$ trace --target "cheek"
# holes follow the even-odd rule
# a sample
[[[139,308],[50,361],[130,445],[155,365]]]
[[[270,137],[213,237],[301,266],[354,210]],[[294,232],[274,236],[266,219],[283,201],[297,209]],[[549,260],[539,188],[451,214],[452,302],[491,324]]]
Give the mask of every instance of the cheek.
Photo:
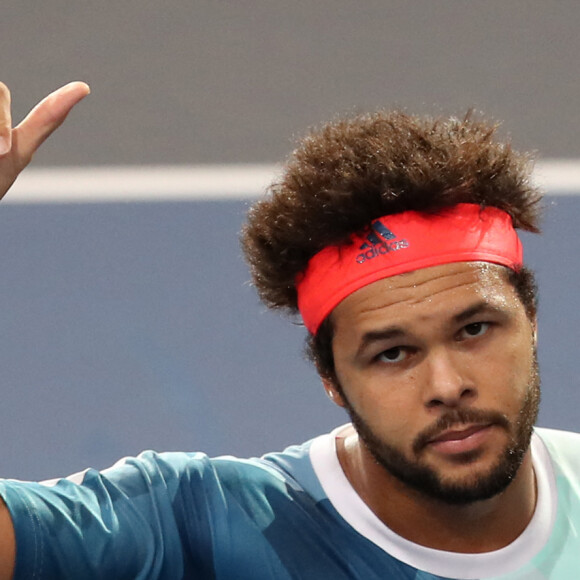
[[[418,397],[418,390],[412,377],[408,377],[404,384],[394,381],[387,381],[379,379],[353,382],[349,381],[344,391],[349,403],[360,418],[364,420],[373,431],[388,440],[407,438],[420,429],[419,418],[420,401]]]
[[[522,400],[526,397],[533,374],[533,364],[534,358],[532,345],[523,346],[513,343],[499,352],[493,353],[481,366],[487,370],[483,380],[489,384],[491,383],[491,387],[488,392],[494,402],[500,406],[504,412],[517,411],[521,405]]]

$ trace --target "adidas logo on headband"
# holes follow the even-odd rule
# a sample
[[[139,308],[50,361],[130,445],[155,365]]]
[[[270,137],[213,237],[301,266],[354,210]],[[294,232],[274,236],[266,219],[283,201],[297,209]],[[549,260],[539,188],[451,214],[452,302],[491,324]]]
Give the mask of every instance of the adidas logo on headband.
[[[391,252],[400,250],[409,247],[409,242],[405,239],[394,241],[398,237],[378,219],[371,224],[371,232],[366,236],[366,240],[359,248],[362,252],[356,256],[356,262],[360,264],[377,257]]]

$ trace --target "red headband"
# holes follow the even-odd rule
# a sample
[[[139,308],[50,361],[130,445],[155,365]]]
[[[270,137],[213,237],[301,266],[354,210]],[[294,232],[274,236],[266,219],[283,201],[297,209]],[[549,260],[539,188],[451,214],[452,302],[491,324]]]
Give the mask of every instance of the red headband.
[[[322,322],[343,299],[357,290],[378,280],[419,269],[448,263],[470,261],[482,261],[500,264],[516,270],[522,266],[522,247],[509,215],[495,207],[482,208],[475,204],[458,204],[435,214],[412,211],[389,215],[373,221],[369,229],[361,235],[352,235],[350,244],[326,247],[315,255],[309,262],[305,272],[297,277],[298,306],[307,329],[314,335]]]

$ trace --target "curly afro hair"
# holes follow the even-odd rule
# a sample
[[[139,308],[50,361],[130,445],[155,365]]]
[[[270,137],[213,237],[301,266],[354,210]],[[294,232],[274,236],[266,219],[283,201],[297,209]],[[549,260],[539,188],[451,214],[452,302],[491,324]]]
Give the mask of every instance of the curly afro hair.
[[[247,222],[242,232],[242,245],[258,292],[265,305],[295,314],[297,310],[296,276],[305,269],[310,258],[327,245],[347,243],[352,232],[364,232],[374,218],[409,210],[431,212],[462,202],[499,207],[511,215],[515,227],[534,232],[538,231],[540,193],[531,184],[531,161],[529,155],[515,152],[508,143],[496,139],[496,125],[467,116],[463,119],[421,117],[399,112],[381,111],[332,122],[306,136],[291,155],[279,180],[271,185],[268,195],[250,209]]]

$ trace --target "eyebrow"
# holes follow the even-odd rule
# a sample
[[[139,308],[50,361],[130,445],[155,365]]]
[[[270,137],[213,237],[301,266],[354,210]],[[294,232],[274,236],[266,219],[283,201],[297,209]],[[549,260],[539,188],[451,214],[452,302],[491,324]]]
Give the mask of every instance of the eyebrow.
[[[386,341],[392,339],[401,338],[407,334],[404,328],[399,326],[390,326],[383,329],[368,331],[362,336],[360,344],[357,350],[356,357],[360,356],[369,345],[377,341]],[[464,322],[479,314],[488,313],[497,314],[505,316],[506,313],[504,309],[485,300],[481,300],[455,315],[452,320],[456,324]]]
[[[484,300],[482,300],[477,303],[467,308],[453,317],[453,321],[456,323],[461,323],[471,318],[476,315],[484,313],[489,313],[493,314],[506,315],[505,309],[501,307]]]
[[[369,331],[362,336],[361,342],[357,350],[356,357],[359,357],[370,344],[379,341],[383,341],[403,337],[406,333],[401,326],[392,326],[384,329]]]

